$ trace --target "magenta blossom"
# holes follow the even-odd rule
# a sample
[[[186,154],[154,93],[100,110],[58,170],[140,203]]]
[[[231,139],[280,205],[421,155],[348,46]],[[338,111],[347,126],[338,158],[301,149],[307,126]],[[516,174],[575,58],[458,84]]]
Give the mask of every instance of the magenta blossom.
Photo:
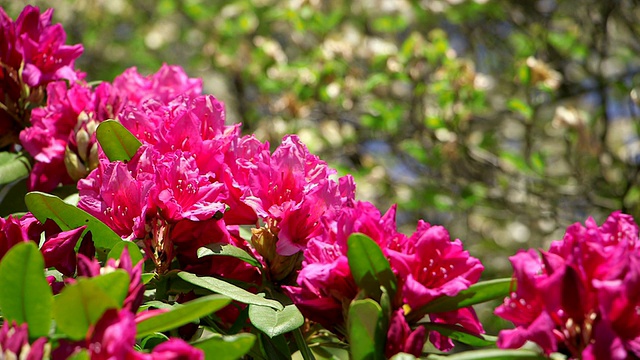
[[[0,330],[0,358],[5,359],[14,359],[37,360],[48,358],[49,346],[45,337],[41,337],[29,345],[28,330],[28,325],[25,323],[17,325],[15,321],[10,322],[5,319]]]
[[[350,206],[346,206],[327,217],[322,218],[322,230],[321,234],[310,240],[305,251],[303,265],[297,277],[298,286],[290,286],[284,287],[285,291],[304,315],[311,320],[318,322],[329,329],[336,329],[344,331],[344,315],[350,303],[356,296],[359,290],[351,274],[347,257],[347,241],[350,234],[358,232],[366,234],[377,242],[394,235],[386,225],[389,218],[393,220],[393,215],[381,217],[379,212],[372,204],[365,202],[355,202]]]
[[[563,240],[552,243],[549,252],[542,251],[540,257],[532,250],[519,253],[511,258],[518,289],[495,310],[497,315],[513,322],[516,329],[500,331],[498,346],[504,348],[518,348],[528,340],[537,343],[546,354],[558,351],[568,354],[572,359],[625,359],[640,356],[640,324],[637,311],[640,307],[640,298],[637,294],[637,288],[640,284],[640,260],[638,238],[638,228],[630,216],[615,211],[600,228],[592,219],[587,220],[586,225],[574,224],[568,228]]]
[[[419,326],[414,330],[411,329],[405,318],[404,311],[401,309],[397,309],[392,315],[390,320],[389,329],[387,333],[385,352],[386,357],[390,358],[394,355],[403,352],[419,357],[422,353],[422,349],[425,341],[426,330],[423,326]]]
[[[28,5],[23,10],[15,22],[0,7],[0,62],[2,66],[0,70],[0,134],[0,149],[17,141],[19,131],[29,125],[30,109],[26,104],[35,105],[41,103],[44,98],[44,86],[53,81],[60,80],[76,81],[77,75],[73,68],[75,59],[81,54],[83,49],[81,45],[65,46],[66,34],[60,24],[50,25],[54,10],[50,9],[41,14],[39,8]]]
[[[264,221],[271,232],[277,236],[276,253],[283,256],[291,256],[305,249],[308,241],[317,234],[320,228],[320,218],[325,212],[341,207],[345,198],[353,199],[354,194],[341,194],[338,183],[328,177],[336,172],[316,156],[309,153],[307,147],[295,136],[291,135],[284,138],[281,145],[270,155],[266,153],[260,153],[254,158],[255,166],[245,168],[250,172],[240,177],[248,180],[248,184],[242,184],[249,190],[245,193],[243,201],[255,210],[256,214]]]
[[[80,56],[83,50],[82,45],[64,45],[67,36],[60,24],[50,25],[54,9],[47,9],[42,15],[37,7],[27,5],[14,23],[8,16],[3,9],[0,9],[0,25],[2,29],[2,38],[0,50],[0,59],[5,67],[16,69],[24,68],[22,75],[24,81],[28,86],[35,87],[59,79],[75,80],[75,73],[73,66],[75,59]]]
[[[396,230],[394,206],[383,217],[374,206],[368,203],[354,202],[324,216],[322,220],[322,230],[319,235],[310,240],[304,254],[305,258],[297,280],[299,287],[289,286],[284,289],[304,315],[330,329],[340,330],[344,323],[346,310],[359,291],[351,275],[347,257],[347,241],[350,235],[357,232],[366,234],[379,245],[384,255],[389,259],[391,267],[397,278],[399,291],[391,301],[394,309],[403,311],[402,321],[404,321],[404,311],[411,312],[442,296],[453,296],[477,281],[483,268],[479,261],[464,251],[459,240],[451,241],[445,228],[429,225],[421,220],[415,233],[409,238]],[[453,312],[429,314],[430,321],[438,323],[459,325],[476,334],[482,333],[483,329],[472,308],[465,308]],[[433,345],[442,350],[450,350],[453,345],[452,340],[432,331],[429,338]],[[394,339],[410,335],[399,322],[393,323],[388,336]],[[419,333],[424,338],[426,330],[422,329]],[[408,347],[415,350],[414,341]],[[410,323],[407,328],[416,324]]]

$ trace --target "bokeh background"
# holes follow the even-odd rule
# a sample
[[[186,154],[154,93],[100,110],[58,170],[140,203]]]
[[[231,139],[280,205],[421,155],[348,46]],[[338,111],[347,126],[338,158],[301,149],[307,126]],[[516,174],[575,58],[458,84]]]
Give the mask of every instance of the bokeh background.
[[[487,266],[484,278],[510,276],[508,257],[523,248],[545,248],[553,240],[561,238],[567,226],[591,216],[600,224],[610,212],[620,209],[640,219],[638,118],[640,113],[640,5],[636,0],[353,0],[238,0],[218,1],[196,0],[29,1],[42,8],[55,7],[54,22],[62,23],[68,35],[67,43],[82,43],[86,50],[76,65],[87,73],[89,80],[111,80],[129,66],[136,66],[141,73],[154,73],[163,62],[182,65],[190,76],[204,78],[205,93],[214,94],[226,103],[229,122],[242,122],[244,131],[277,145],[284,134],[297,133],[314,152],[343,174],[350,173],[356,178],[358,199],[374,202],[382,211],[398,202],[398,224],[405,233],[412,233],[418,219],[446,226],[453,237],[462,239],[467,249]],[[15,19],[27,1],[0,0],[2,7]],[[480,310],[483,318],[492,310],[488,307]]]

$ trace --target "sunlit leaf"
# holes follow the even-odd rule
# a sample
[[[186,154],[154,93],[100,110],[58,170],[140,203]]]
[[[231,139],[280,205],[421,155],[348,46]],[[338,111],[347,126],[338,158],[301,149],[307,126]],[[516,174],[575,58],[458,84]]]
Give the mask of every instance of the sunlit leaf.
[[[382,317],[382,310],[378,303],[370,299],[352,301],[348,314],[348,326],[350,349],[353,360],[371,360],[384,359],[384,347],[386,339],[386,331],[381,327]]]
[[[230,283],[216,278],[211,277],[199,276],[184,271],[178,273],[178,277],[190,283],[219,294],[227,296],[234,300],[247,304],[252,304],[270,307],[278,310],[282,310],[283,306],[280,302],[273,300],[264,298],[263,296],[254,294]]]
[[[381,293],[380,287],[383,286],[388,290],[390,299],[394,297],[397,290],[397,281],[388,261],[384,256],[379,246],[370,238],[364,234],[356,233],[349,236],[347,254],[349,266],[353,277],[359,288],[364,289],[367,294],[376,300],[380,299]]]
[[[116,244],[123,241],[117,234],[106,225],[93,216],[82,210],[76,207],[66,203],[59,198],[55,196],[40,192],[30,192],[25,197],[25,202],[28,208],[39,221],[43,223],[48,219],[54,220],[63,231],[74,229],[86,225],[87,231],[91,231],[94,243],[96,247],[110,249]]]
[[[414,310],[409,314],[410,318],[415,319],[429,313],[438,313],[452,311],[496,299],[501,299],[507,296],[513,289],[512,278],[503,278],[479,282],[472,285],[467,289],[461,291],[454,297],[443,296],[432,301],[419,309]]]
[[[114,120],[107,120],[99,124],[96,130],[96,136],[105,154],[106,154],[110,161],[127,161],[131,159],[141,145],[140,141],[120,123]]]
[[[53,316],[59,329],[72,339],[78,340],[85,337],[91,325],[95,325],[107,309],[118,309],[122,307],[122,302],[127,293],[129,284],[129,276],[124,270],[116,270],[107,274],[92,278],[79,278],[75,284],[67,285],[60,294],[55,297],[53,305]]]
[[[213,243],[200,248],[197,250],[197,254],[198,258],[210,255],[227,256],[234,257],[239,259],[253,266],[257,267],[261,267],[260,262],[248,253],[242,249],[236,246],[230,244],[220,243]]]
[[[256,340],[256,335],[249,333],[239,333],[241,334],[223,336],[221,335],[217,335],[202,341],[191,344],[195,347],[204,351],[206,360],[234,360],[239,359],[250,351]]]
[[[51,321],[53,294],[44,274],[44,259],[34,242],[24,242],[13,246],[5,255],[0,263],[0,309],[5,320],[15,321],[19,324],[28,323],[29,336],[33,338],[44,336],[48,334]]]
[[[300,327],[304,322],[304,317],[297,308],[293,304],[285,306],[283,310],[276,310],[271,307],[256,305],[249,305],[249,317],[253,325],[258,329],[262,331],[270,337],[274,337],[291,331]]]
[[[171,310],[146,319],[138,323],[136,337],[140,338],[156,332],[160,332],[174,329],[208,315],[223,308],[230,303],[231,299],[225,296],[218,295],[214,294],[195,299],[186,303],[174,305]]]

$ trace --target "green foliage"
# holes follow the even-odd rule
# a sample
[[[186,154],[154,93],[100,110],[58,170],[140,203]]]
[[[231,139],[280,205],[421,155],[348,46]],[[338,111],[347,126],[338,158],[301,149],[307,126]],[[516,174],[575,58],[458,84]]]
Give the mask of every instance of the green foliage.
[[[382,253],[380,246],[367,236],[358,232],[349,236],[347,254],[349,265],[353,278],[360,289],[364,290],[365,294],[374,299],[379,300],[382,294],[381,287],[385,288],[390,298],[394,297],[397,291],[397,281],[389,263]]]
[[[123,126],[115,120],[107,120],[99,124],[96,130],[96,137],[101,146],[103,151],[110,161],[127,161],[131,159],[141,145],[141,142]]]
[[[106,225],[88,213],[72,205],[66,203],[56,196],[40,192],[30,192],[25,197],[25,202],[30,212],[40,221],[44,223],[48,219],[52,219],[64,231],[74,229],[83,226],[87,226],[86,231],[90,231],[93,236],[93,240],[96,246],[101,248],[110,249],[123,240],[117,234]]]
[[[458,294],[452,297],[441,297],[430,302],[419,309],[413,310],[419,315],[414,315],[419,317],[428,313],[436,313],[452,311],[481,303],[496,299],[502,299],[510,294],[511,291],[515,291],[514,285],[514,280],[509,277],[504,279],[496,279],[484,281],[473,284],[468,288],[459,292]]]
[[[382,327],[383,317],[382,309],[379,304],[370,299],[353,301],[349,308],[348,324],[349,330],[350,351],[351,355],[354,360],[377,359],[384,359],[384,345],[386,342],[386,329]]]
[[[237,258],[253,266],[261,267],[261,264],[252,256],[245,251],[236,246],[230,244],[218,243],[212,243],[198,249],[197,254],[199,258],[210,255],[223,256],[228,256]]]
[[[223,296],[214,294],[195,299],[183,304],[174,304],[170,311],[165,312],[143,320],[137,323],[136,335],[138,338],[147,336],[155,332],[160,332],[177,328],[181,326],[197,320],[202,317],[209,315],[221,309],[226,306],[231,302],[230,298]]]
[[[283,310],[277,310],[271,307],[252,304],[249,307],[249,317],[253,325],[271,338],[293,331],[303,325],[304,321],[304,317],[296,307],[296,306],[292,304],[284,306]]]
[[[34,242],[26,242],[13,246],[0,261],[0,310],[5,321],[15,321],[19,324],[28,323],[29,337],[34,338],[45,336],[49,333],[51,321],[53,298],[52,292],[45,278],[43,270],[44,266],[44,259]]]
[[[230,283],[213,277],[199,276],[183,271],[177,274],[182,279],[188,282],[213,292],[227,296],[232,299],[243,303],[273,308],[274,310],[281,311],[285,308],[281,303],[275,300],[265,298],[259,294],[254,294]]]
[[[256,340],[255,334],[245,333],[240,334],[225,336],[220,335],[211,337],[202,341],[194,343],[193,346],[204,351],[206,360],[234,360],[240,358],[249,352]]]
[[[53,305],[53,317],[59,330],[66,334],[70,339],[77,340],[85,338],[91,326],[96,324],[107,309],[120,309],[128,291],[129,277],[127,273],[121,270],[116,270],[110,273],[91,278],[79,278],[75,284],[67,285],[59,295],[55,297]]]
[[[28,177],[31,167],[29,159],[24,152],[15,153],[5,152],[0,152],[0,185],[6,184]]]

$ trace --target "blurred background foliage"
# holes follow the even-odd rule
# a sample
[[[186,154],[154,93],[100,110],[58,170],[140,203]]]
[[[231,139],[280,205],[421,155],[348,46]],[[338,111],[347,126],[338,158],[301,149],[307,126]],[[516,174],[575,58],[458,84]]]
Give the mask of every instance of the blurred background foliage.
[[[487,266],[484,278],[510,275],[508,257],[520,249],[546,247],[550,241],[561,238],[567,225],[591,216],[600,224],[612,210],[621,209],[640,220],[638,105],[640,98],[640,8],[636,0],[541,0],[519,1],[495,0],[253,0],[81,0],[77,1],[32,1],[42,8],[55,7],[54,21],[63,23],[70,43],[83,43],[85,52],[76,64],[93,80],[111,80],[129,66],[136,66],[141,73],[154,73],[163,62],[182,65],[192,77],[203,77],[206,90],[226,102],[229,122],[242,122],[244,131],[277,145],[284,134],[298,133],[311,150],[343,173],[353,173],[358,185],[358,198],[374,202],[382,210],[399,203],[398,223],[410,235],[418,218],[444,226]],[[9,15],[15,18],[27,2],[0,0]]]

